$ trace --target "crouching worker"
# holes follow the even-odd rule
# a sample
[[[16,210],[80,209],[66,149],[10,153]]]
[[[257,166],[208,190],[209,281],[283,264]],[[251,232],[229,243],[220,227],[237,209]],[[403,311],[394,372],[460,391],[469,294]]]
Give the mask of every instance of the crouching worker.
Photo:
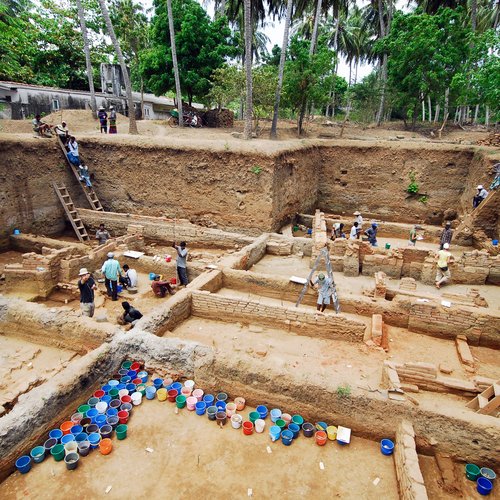
[[[310,284],[313,288],[317,285],[318,294],[317,303],[317,310],[321,312],[325,310],[326,306],[330,304],[332,292],[331,286],[332,284],[331,280],[322,273],[320,273],[315,281],[310,280]]]
[[[175,293],[169,281],[164,280],[160,280],[160,275],[156,275],[151,285],[151,287],[155,295],[162,298],[166,296],[167,292],[171,295]]]
[[[130,269],[129,265],[124,263],[123,267],[124,275],[119,277],[119,282],[126,288],[137,288],[138,277],[136,269]]]
[[[121,317],[121,324],[134,326],[137,322],[139,320],[143,317],[142,313],[138,310],[131,306],[127,301],[122,302],[122,306],[124,310],[123,314]]]

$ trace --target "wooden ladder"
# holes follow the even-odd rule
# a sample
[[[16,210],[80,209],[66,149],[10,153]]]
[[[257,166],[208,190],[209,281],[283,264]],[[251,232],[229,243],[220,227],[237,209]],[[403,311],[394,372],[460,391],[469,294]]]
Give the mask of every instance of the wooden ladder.
[[[490,415],[494,413],[500,406],[500,380],[499,380],[487,388],[481,393],[476,396],[473,400],[469,402],[466,406],[476,411],[476,413],[482,414],[486,414]]]
[[[80,174],[77,168],[70,162],[68,158],[66,149],[58,136],[57,140],[62,151],[65,157],[66,161],[73,172],[79,184],[82,188],[89,203],[92,209],[98,211],[104,211],[104,210],[93,188],[87,186],[84,182],[80,181]]]
[[[74,206],[74,204],[68,192],[66,187],[63,185],[59,186],[56,182],[53,182],[53,186],[59,199],[72,226],[78,238],[81,242],[85,242],[91,240],[81,220],[78,215],[77,211]]]

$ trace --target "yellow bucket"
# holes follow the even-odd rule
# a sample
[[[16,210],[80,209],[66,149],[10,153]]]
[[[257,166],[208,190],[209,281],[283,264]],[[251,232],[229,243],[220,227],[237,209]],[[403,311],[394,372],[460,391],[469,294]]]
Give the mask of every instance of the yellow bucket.
[[[328,438],[328,439],[333,441],[336,440],[337,432],[337,427],[333,426],[328,426],[326,430]]]
[[[167,390],[164,388],[159,388],[156,394],[159,401],[165,401],[167,397]]]

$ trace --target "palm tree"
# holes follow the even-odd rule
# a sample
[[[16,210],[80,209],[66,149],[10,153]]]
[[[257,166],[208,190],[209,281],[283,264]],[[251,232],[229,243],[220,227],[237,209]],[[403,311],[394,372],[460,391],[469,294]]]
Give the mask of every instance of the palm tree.
[[[90,55],[90,49],[88,40],[87,33],[86,23],[84,15],[84,10],[82,5],[81,0],[76,0],[79,20],[82,33],[86,63],[87,76],[88,78],[90,95],[92,114],[94,119],[97,119],[97,108],[94,84],[93,77],[93,73]]]
[[[103,17],[104,18],[108,34],[112,41],[122,72],[125,85],[128,104],[129,130],[129,133],[136,135],[138,132],[135,115],[135,109],[132,94],[130,79],[123,55],[118,41],[110,18],[109,12],[106,5],[105,0],[99,0],[99,3]]]
[[[246,84],[246,104],[245,115],[244,138],[248,140],[252,139],[253,98],[252,71],[252,37],[253,27],[252,23],[251,0],[244,0],[244,23],[245,45],[245,62]]]
[[[277,127],[281,92],[283,81],[284,67],[288,43],[289,31],[291,20],[293,0],[287,0],[287,9],[286,16],[283,39],[278,72],[278,81],[276,90],[273,117],[270,135],[271,139],[277,139]]]
[[[171,0],[167,0],[167,7],[169,27],[171,46],[172,58],[172,62],[174,71],[174,75],[176,90],[177,103],[179,118],[179,126],[183,128],[183,115],[182,96],[180,82],[176,48],[175,39],[175,35],[173,18],[172,11]]]

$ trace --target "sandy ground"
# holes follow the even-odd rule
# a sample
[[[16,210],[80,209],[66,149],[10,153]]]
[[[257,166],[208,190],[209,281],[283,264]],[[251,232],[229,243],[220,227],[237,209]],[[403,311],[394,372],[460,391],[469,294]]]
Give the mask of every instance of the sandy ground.
[[[63,369],[69,361],[77,356],[75,352],[32,343],[12,336],[7,336],[8,332],[0,330],[0,405],[9,407],[16,401],[20,394],[24,394],[34,387],[41,384]]]
[[[398,499],[398,493],[393,458],[381,455],[379,443],[353,437],[349,446],[342,446],[330,441],[323,447],[317,446],[312,438],[301,436],[287,448],[280,442],[271,443],[267,429],[271,421],[268,416],[264,433],[244,436],[241,429],[235,431],[229,423],[221,428],[203,416],[198,416],[184,409],[175,414],[172,402],[146,401],[134,410],[129,423],[129,432],[126,440],[119,441],[113,436],[113,452],[103,457],[96,449],[87,457],[81,457],[77,471],[67,471],[63,462],[56,462],[50,456],[24,476],[16,472],[0,485],[0,497],[7,500],[34,497],[41,499],[71,498],[75,495],[83,499],[102,497],[112,498],[245,498],[251,488],[253,498],[275,498],[296,499],[300,498],[323,499],[339,498],[348,499],[373,498]],[[251,409],[247,407],[242,413],[245,419]],[[376,486],[372,483],[377,477],[381,479]],[[113,486],[106,496],[105,491],[108,486]],[[146,448],[154,449],[152,453],[147,453]]]

